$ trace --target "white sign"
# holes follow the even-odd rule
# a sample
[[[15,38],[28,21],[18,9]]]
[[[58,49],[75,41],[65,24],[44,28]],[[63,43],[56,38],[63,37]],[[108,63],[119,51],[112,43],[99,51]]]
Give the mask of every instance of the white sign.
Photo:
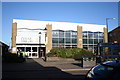
[[[16,39],[16,43],[19,44],[44,44],[45,40],[45,33],[43,32],[42,31],[40,35],[39,32],[41,31],[36,31],[32,30],[34,31],[30,30],[18,30]]]
[[[29,37],[25,36],[17,36],[16,41],[16,43],[27,43],[25,44],[29,43],[34,44],[39,44],[40,42],[39,36],[30,36],[32,37],[28,36]]]

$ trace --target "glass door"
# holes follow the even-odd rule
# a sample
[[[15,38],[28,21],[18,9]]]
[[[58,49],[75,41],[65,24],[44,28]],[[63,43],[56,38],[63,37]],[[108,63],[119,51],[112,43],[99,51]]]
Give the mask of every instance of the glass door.
[[[31,57],[34,58],[38,58],[39,57],[38,52],[38,47],[32,47],[31,53]]]

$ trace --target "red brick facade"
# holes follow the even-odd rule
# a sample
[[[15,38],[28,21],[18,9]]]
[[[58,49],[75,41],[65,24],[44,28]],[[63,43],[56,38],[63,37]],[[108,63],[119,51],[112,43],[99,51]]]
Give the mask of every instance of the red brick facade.
[[[109,42],[111,42],[118,41],[116,42],[120,43],[120,26],[119,26],[113,30],[109,32]]]

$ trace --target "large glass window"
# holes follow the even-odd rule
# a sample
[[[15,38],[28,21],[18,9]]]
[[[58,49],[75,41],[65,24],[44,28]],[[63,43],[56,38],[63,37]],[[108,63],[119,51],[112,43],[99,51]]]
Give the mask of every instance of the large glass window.
[[[88,36],[88,38],[93,39],[93,34],[89,33]]]
[[[65,38],[65,43],[71,43],[71,39],[69,38]]]
[[[68,47],[66,48],[71,47],[77,47],[77,31],[67,30],[69,31],[57,30],[53,30],[52,35],[52,46],[55,47],[63,47],[65,48]],[[60,45],[61,43],[62,45],[63,46]],[[70,46],[73,45],[75,46]],[[65,44],[66,44],[66,45],[65,46]]]
[[[89,39],[89,44],[93,44],[93,39]]]
[[[77,39],[76,38],[72,38],[72,43],[75,44],[73,43],[77,44]]]
[[[26,52],[31,52],[31,47],[26,47]]]
[[[59,36],[59,32],[57,31],[53,31],[52,33],[52,37],[56,37],[55,38]]]
[[[64,38],[64,31],[59,31],[59,37]]]
[[[37,52],[37,47],[32,47],[32,52]]]
[[[57,43],[53,43],[52,46],[54,47],[58,47],[58,43],[56,44]]]
[[[98,44],[98,39],[94,39],[94,44]]]
[[[72,32],[72,37],[76,38],[77,36],[77,32]]]
[[[98,32],[94,32],[94,38],[97,39],[98,39]]]
[[[103,33],[99,33],[99,38],[103,38]]]
[[[83,39],[83,44],[87,44],[87,39]]]
[[[94,45],[95,47],[98,43],[103,42],[103,35],[104,37],[103,32],[96,32],[86,31],[81,32],[83,33],[82,37],[83,35],[83,48],[91,50],[93,50],[94,53]]]
[[[103,43],[103,39],[99,39],[99,43]]]
[[[18,51],[24,52],[25,51],[25,47],[17,47]]]
[[[64,43],[64,38],[59,38],[59,43]]]
[[[87,33],[83,33],[83,38],[87,38]]]
[[[65,37],[70,37],[71,33],[67,32],[65,33]]]
[[[52,43],[58,43],[58,38],[52,38]]]

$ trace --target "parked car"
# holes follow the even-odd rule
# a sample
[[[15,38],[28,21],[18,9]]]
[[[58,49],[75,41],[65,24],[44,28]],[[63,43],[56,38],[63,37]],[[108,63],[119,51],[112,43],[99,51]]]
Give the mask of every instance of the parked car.
[[[95,66],[92,68],[91,68],[90,72],[89,70],[86,76],[86,79],[84,80],[120,80],[120,60],[115,60],[113,61],[107,61]]]

